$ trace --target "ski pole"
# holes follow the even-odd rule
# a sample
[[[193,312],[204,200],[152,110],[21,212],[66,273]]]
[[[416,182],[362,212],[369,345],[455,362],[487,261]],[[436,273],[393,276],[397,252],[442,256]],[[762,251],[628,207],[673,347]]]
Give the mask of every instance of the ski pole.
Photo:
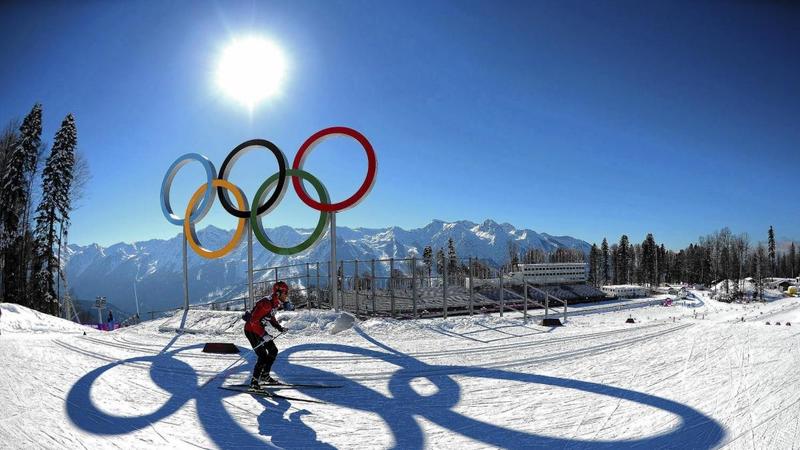
[[[273,341],[283,334],[285,332],[280,332],[271,339],[267,340],[262,340],[262,342],[251,349],[247,351],[225,369],[217,374],[213,377],[200,386],[199,390],[203,388],[221,375],[226,373],[234,367],[238,363],[248,354],[252,352],[269,342]]]

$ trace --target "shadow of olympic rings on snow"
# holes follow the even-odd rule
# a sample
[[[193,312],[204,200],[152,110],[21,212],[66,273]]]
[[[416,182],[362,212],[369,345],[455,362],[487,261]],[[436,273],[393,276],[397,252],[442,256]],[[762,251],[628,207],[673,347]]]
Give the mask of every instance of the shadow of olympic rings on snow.
[[[338,406],[376,414],[387,424],[394,438],[394,447],[406,449],[424,448],[424,433],[414,417],[419,415],[444,428],[488,445],[507,448],[556,447],[600,449],[649,448],[712,448],[722,441],[726,432],[716,421],[692,408],[666,399],[635,391],[582,381],[478,367],[427,364],[384,345],[357,329],[364,338],[382,351],[337,344],[307,344],[295,346],[283,351],[274,366],[276,373],[289,379],[323,381],[343,385],[343,389],[308,389],[304,393]],[[198,344],[147,356],[135,357],[105,365],[89,372],[71,387],[66,400],[69,419],[82,430],[99,435],[122,435],[150,427],[154,431],[153,442],[170,442],[157,431],[167,427],[184,428],[177,436],[191,436],[195,419],[215,444],[221,448],[263,447],[268,444],[242,427],[239,412],[254,414],[224,400],[238,393],[208,388],[198,390],[198,375],[194,368],[175,357],[181,352],[200,348]],[[618,398],[669,412],[679,417],[679,424],[669,432],[635,440],[597,441],[568,439],[531,434],[483,422],[457,413],[453,409],[461,399],[461,389],[453,376],[542,384]],[[104,373],[118,366],[149,364],[149,376],[168,399],[152,412],[141,416],[119,416],[103,411],[91,396],[92,387]],[[382,360],[400,368],[389,376],[390,398],[339,374],[290,362],[289,356],[310,351],[327,351]],[[330,446],[317,440],[315,431],[303,423],[302,418],[308,411],[298,409],[285,417],[292,404],[286,401],[256,398],[265,409],[258,415],[259,433],[271,437],[271,444],[294,448],[317,448]],[[421,395],[412,388],[411,380],[425,378],[438,389],[433,395]],[[164,420],[177,413],[190,400],[195,400],[197,417],[182,416],[171,421]],[[111,405],[120,399],[95,397],[102,405]],[[249,364],[228,376],[250,372]],[[173,441],[177,434],[169,433]],[[547,421],[548,417],[535,417]],[[145,403],[141,409],[149,409]]]
[[[264,406],[263,411],[246,410],[226,402],[227,398],[239,394],[231,391],[216,389],[223,381],[199,390],[198,374],[192,366],[174,357],[180,353],[201,348],[202,343],[152,355],[130,358],[102,366],[87,373],[71,387],[66,399],[66,413],[74,424],[86,432],[104,436],[122,435],[148,428],[154,431],[152,445],[165,445],[184,436],[189,443],[196,427],[195,422],[199,421],[202,429],[218,447],[225,449],[236,449],[246,447],[263,448],[269,444],[243,428],[234,416],[258,415],[259,432],[264,435],[270,435],[274,444],[287,446],[324,447],[324,443],[318,442],[314,430],[304,425],[301,418],[308,411],[298,410],[284,417],[291,405],[285,399],[274,402],[259,398],[258,402]],[[131,382],[119,381],[120,386],[104,390],[110,393],[103,398],[99,394],[92,398],[91,390],[100,377],[113,369],[125,365],[139,366],[148,365],[149,376],[167,400],[148,414],[137,416],[123,416],[109,413],[125,394],[127,403],[137,393],[129,391],[123,392],[133,387]],[[164,420],[177,413],[191,400],[195,400],[197,416],[182,416],[176,419]],[[160,399],[155,389],[133,384],[136,389],[153,391],[156,395],[140,395],[144,402],[153,397]],[[249,364],[229,373],[228,377],[252,370]],[[164,438],[159,431],[172,426],[174,431],[169,433],[170,440]],[[276,432],[291,439],[291,443],[283,442]],[[148,403],[139,403],[138,408],[150,410]],[[121,379],[117,378],[107,380],[112,383]]]
[[[357,329],[364,338],[385,351],[379,351],[344,345],[328,344],[305,344],[292,347],[283,352],[276,365],[276,372],[294,378],[322,381],[344,385],[344,389],[308,390],[308,394],[332,404],[378,414],[393,432],[396,448],[411,449],[422,448],[426,445],[423,432],[413,416],[421,416],[444,428],[488,445],[507,448],[529,448],[534,447],[608,449],[643,448],[684,448],[705,449],[714,447],[720,443],[726,434],[721,425],[711,418],[688,406],[648,394],[601,384],[547,376],[476,367],[431,365],[415,359],[388,347]],[[668,432],[640,439],[608,441],[575,440],[532,434],[502,427],[473,419],[455,412],[452,408],[461,400],[461,388],[452,376],[460,376],[541,384],[627,400],[675,414],[680,421],[677,427]],[[324,351],[356,355],[380,360],[401,367],[391,375],[389,382],[390,398],[345,377],[315,368],[291,363],[288,356],[309,351]],[[411,380],[425,378],[437,388],[436,394],[420,395],[411,386]],[[549,421],[548,417],[536,417],[531,420]],[[486,414],[494,412],[487,408]]]

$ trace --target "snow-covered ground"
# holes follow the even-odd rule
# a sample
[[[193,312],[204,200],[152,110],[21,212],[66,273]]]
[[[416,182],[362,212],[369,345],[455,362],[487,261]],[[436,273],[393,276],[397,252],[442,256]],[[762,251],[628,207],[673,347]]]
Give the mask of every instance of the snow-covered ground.
[[[0,448],[265,448],[534,448],[787,448],[800,447],[800,354],[797,347],[800,331],[800,299],[789,298],[751,305],[719,303],[700,291],[690,297],[669,307],[648,304],[649,300],[585,306],[561,328],[542,327],[515,314],[409,321],[374,319],[349,325],[338,313],[326,311],[281,313],[280,317],[290,331],[276,340],[281,351],[273,373],[286,381],[339,385],[330,389],[298,388],[277,391],[294,399],[270,399],[218,389],[223,384],[244,382],[254,364],[236,312],[196,311],[111,332],[101,332],[5,303],[0,321]],[[236,342],[245,357],[202,353],[205,342]],[[175,334],[181,323],[193,333]],[[232,371],[213,377],[233,364]]]

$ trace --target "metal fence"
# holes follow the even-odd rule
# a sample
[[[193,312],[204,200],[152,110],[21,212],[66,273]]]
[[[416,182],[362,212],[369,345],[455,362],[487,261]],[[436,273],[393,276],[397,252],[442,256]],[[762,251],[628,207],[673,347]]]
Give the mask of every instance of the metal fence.
[[[551,300],[565,306],[566,302],[544,292],[544,300],[540,301],[512,286],[506,280],[508,276],[504,268],[498,268],[486,260],[475,258],[438,258],[434,256],[429,260],[418,258],[393,258],[362,260],[339,260],[335,278],[337,285],[335,302],[330,298],[329,263],[321,263],[303,271],[291,266],[273,269],[271,282],[282,279],[291,285],[291,290],[301,301],[294,301],[296,306],[310,305],[345,310],[360,316],[385,316],[399,318],[445,317],[449,315],[499,312],[501,316],[508,311],[518,311],[527,317],[527,308],[542,307],[548,313]],[[311,300],[303,302],[303,295],[311,295]],[[281,277],[281,268],[287,273]],[[536,292],[531,285],[530,293]]]
[[[362,317],[376,316],[402,318],[445,317],[464,314],[519,312],[527,319],[529,308],[543,308],[547,317],[552,305],[564,306],[564,321],[567,313],[567,303],[551,293],[529,284],[511,283],[506,268],[494,266],[490,261],[477,258],[438,258],[434,255],[430,260],[415,257],[360,260],[339,260],[336,271],[336,299],[332,298],[330,262],[303,263],[253,270],[253,284],[254,300],[269,294],[275,281],[285,281],[290,287],[289,299],[296,309],[313,308],[344,310]],[[226,300],[190,305],[190,309],[243,310],[253,307],[247,295],[248,285],[243,285],[240,296]],[[150,318],[160,317],[176,310],[150,312]]]

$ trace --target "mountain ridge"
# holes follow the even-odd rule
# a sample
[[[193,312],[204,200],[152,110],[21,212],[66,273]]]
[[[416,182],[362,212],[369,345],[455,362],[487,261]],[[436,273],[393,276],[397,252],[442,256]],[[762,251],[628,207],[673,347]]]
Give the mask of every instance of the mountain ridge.
[[[135,313],[137,298],[140,312],[176,307],[183,303],[182,232],[168,239],[151,239],[129,243],[121,242],[104,247],[97,244],[69,245],[66,253],[65,272],[73,297],[85,300],[101,295],[122,309]],[[527,229],[519,229],[508,223],[501,223],[488,219],[479,224],[469,221],[446,221],[435,219],[423,227],[408,230],[395,226],[380,228],[359,228],[337,227],[337,258],[341,260],[361,260],[420,257],[425,246],[430,245],[434,250],[447,247],[448,240],[452,237],[457,255],[478,257],[496,265],[507,260],[509,243],[514,243],[520,251],[530,248],[550,252],[560,248],[573,248],[588,253],[590,246],[587,242],[568,236],[556,236]],[[238,297],[246,288],[247,256],[246,238],[224,258],[207,260],[189,250],[188,259],[190,303],[198,303]],[[330,259],[330,239],[327,231],[317,245],[297,255],[287,256],[271,254],[254,239],[253,256],[255,269],[305,263],[326,262]],[[293,245],[307,237],[311,229],[281,226],[265,230],[277,245]],[[196,233],[206,248],[220,248],[228,242],[234,232],[209,225]],[[256,273],[256,281],[275,274]],[[382,273],[389,269],[381,266],[376,269]]]

